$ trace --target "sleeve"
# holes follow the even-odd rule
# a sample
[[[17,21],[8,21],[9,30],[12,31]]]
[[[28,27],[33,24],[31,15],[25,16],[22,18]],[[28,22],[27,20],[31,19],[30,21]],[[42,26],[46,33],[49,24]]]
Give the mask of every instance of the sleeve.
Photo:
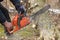
[[[1,3],[3,0],[0,0]]]
[[[7,20],[6,19],[4,15],[0,9],[0,22],[3,23]]]

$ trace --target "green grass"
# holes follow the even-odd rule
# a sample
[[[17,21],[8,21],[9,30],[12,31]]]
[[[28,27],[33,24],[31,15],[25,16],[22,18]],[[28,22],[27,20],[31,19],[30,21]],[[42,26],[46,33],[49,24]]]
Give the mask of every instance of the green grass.
[[[4,29],[2,25],[0,25],[0,37],[3,36],[4,36]]]

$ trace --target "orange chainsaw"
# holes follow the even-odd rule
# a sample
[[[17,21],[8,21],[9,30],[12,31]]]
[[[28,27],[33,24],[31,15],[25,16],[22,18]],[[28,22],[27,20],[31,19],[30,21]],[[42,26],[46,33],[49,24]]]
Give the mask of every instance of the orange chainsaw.
[[[44,7],[34,14],[30,16],[25,16],[22,14],[18,15],[20,14],[16,14],[13,19],[12,21],[13,29],[11,32],[9,29],[7,29],[9,33],[13,33],[17,31],[31,23],[32,20],[29,19],[32,19],[40,14],[44,13],[46,11],[50,8],[50,5],[48,5]]]

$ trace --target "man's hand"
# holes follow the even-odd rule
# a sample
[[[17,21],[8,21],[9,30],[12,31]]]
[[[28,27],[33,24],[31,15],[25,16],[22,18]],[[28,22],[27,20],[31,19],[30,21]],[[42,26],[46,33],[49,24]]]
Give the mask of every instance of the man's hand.
[[[10,34],[12,33],[11,31],[13,30],[12,24],[9,22],[6,21],[3,23],[5,27],[7,28],[7,30]],[[11,33],[10,33],[11,32]]]
[[[2,24],[6,25],[4,26],[10,29],[12,26],[13,25],[9,22],[6,21]]]

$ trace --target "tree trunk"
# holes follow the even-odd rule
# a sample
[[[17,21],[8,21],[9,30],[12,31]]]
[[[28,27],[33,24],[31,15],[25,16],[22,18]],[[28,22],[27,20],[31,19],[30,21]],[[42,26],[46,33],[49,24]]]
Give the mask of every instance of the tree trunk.
[[[58,8],[58,6],[59,0],[46,0],[46,3],[50,4],[52,8]]]

